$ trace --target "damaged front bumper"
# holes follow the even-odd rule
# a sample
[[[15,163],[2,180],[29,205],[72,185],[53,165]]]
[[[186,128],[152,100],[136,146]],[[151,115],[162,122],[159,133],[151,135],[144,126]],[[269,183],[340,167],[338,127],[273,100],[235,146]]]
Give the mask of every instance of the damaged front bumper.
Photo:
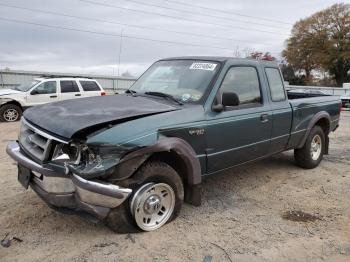
[[[123,203],[129,196],[133,190],[98,180],[87,180],[75,174],[71,173],[67,175],[62,171],[51,165],[41,165],[32,160],[21,151],[19,144],[15,141],[11,141],[7,147],[7,152],[19,165],[29,169],[31,174],[29,184],[32,189],[47,203],[51,206],[57,208],[66,208],[77,211],[88,213],[100,219],[106,218],[112,208],[115,208]]]

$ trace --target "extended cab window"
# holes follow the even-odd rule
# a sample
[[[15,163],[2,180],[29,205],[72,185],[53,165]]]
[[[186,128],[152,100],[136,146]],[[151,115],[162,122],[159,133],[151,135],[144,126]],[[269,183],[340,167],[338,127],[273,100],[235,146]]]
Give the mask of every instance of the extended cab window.
[[[41,94],[51,94],[56,93],[56,81],[47,81],[42,83],[34,89],[31,93],[32,95]]]
[[[285,92],[281,76],[279,70],[275,68],[265,68],[265,70],[267,77],[271,94],[271,98],[273,102],[283,101],[286,99]]]
[[[84,91],[100,91],[100,89],[96,82],[92,81],[80,81],[80,83]]]
[[[61,93],[77,92],[81,92],[80,91],[77,85],[76,81],[60,81],[61,89]]]
[[[233,92],[237,94],[239,99],[239,104],[241,105],[248,104],[261,103],[261,97],[260,86],[257,72],[255,68],[251,67],[231,67],[228,71],[221,85],[220,91],[221,93],[226,92]]]

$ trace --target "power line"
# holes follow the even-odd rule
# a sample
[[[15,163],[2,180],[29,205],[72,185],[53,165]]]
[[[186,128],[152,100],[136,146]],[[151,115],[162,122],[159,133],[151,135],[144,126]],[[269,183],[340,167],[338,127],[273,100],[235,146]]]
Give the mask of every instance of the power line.
[[[90,30],[80,29],[69,27],[58,26],[54,25],[50,25],[39,23],[22,20],[6,18],[0,17],[0,20],[6,21],[23,24],[39,26],[43,27],[52,28],[77,32],[81,32],[100,35],[116,37],[121,37],[121,34],[116,34],[99,32]],[[230,48],[215,46],[208,45],[194,44],[182,42],[163,40],[148,38],[137,36],[132,36],[123,34],[122,37],[125,38],[155,42],[160,43],[164,43],[178,45],[197,47],[209,48],[221,50],[232,51],[232,48]]]
[[[288,25],[292,25],[294,24],[278,20],[260,17],[249,15],[239,13],[230,11],[226,11],[221,9],[211,8],[198,5],[189,3],[187,1],[186,3],[181,1],[171,0],[163,0],[165,1],[173,3],[180,5],[190,6],[202,9],[204,10],[213,11],[219,12],[227,14],[239,16],[243,17],[250,18],[267,21],[271,22],[284,24]]]
[[[272,34],[279,35],[287,35],[276,32],[262,30],[249,28],[240,27],[229,25],[225,25],[223,24],[204,21],[200,21],[186,18],[182,17],[182,18],[176,16],[168,15],[160,13],[149,11],[135,9],[127,7],[123,7],[104,3],[101,3],[89,0],[77,0],[79,1],[88,3],[96,5],[103,6],[111,8],[126,10],[134,12],[136,12],[144,14],[151,14],[174,19],[183,21],[184,20],[192,22],[217,26],[228,28],[232,28],[236,29],[245,30],[255,31],[259,32]]]
[[[100,22],[103,23],[107,23],[117,25],[132,27],[146,29],[156,31],[160,31],[173,33],[186,35],[202,37],[210,39],[214,39],[231,40],[238,42],[247,43],[252,43],[249,41],[243,41],[241,40],[228,37],[213,36],[203,35],[205,34],[191,33],[179,31],[157,28],[146,26],[134,25],[125,23],[106,20],[87,17],[81,16],[72,15],[56,12],[37,9],[12,5],[0,3],[0,6],[3,6],[11,8],[29,11],[33,12],[37,12],[47,14],[65,17],[83,20]],[[268,44],[258,43],[256,44],[262,45],[266,45]]]
[[[161,5],[159,5],[152,3],[145,3],[135,0],[123,0],[125,1],[135,3],[139,5],[150,6],[160,8],[167,10],[175,11],[185,13],[198,15],[220,19],[243,23],[250,24],[266,27],[277,28],[281,29],[285,29],[289,30],[289,28],[279,26],[263,24],[256,22],[246,21],[242,20],[232,19],[225,17],[215,15],[211,14],[201,13],[190,11],[182,9],[170,7],[166,7]]]

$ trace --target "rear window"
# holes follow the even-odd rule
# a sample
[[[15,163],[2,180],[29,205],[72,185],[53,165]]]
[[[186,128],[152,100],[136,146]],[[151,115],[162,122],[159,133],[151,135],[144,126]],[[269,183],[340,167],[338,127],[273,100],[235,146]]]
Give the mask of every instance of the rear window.
[[[281,76],[279,70],[275,68],[265,68],[265,70],[268,80],[270,90],[271,94],[272,101],[276,102],[280,101],[284,101],[286,98],[283,84]]]
[[[61,89],[61,93],[78,92],[80,92],[78,85],[77,85],[76,81],[60,81]]]
[[[80,83],[84,91],[101,91],[100,87],[98,86],[96,82],[92,81],[80,81]]]

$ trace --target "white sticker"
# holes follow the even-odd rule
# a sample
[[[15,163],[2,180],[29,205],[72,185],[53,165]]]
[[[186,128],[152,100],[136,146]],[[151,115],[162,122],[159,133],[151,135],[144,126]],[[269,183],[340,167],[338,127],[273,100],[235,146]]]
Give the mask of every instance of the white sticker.
[[[191,95],[189,94],[183,94],[182,97],[182,101],[186,102],[187,101],[191,98]]]
[[[216,68],[217,64],[211,63],[193,63],[190,67],[190,69],[201,70],[205,70],[212,71]]]

